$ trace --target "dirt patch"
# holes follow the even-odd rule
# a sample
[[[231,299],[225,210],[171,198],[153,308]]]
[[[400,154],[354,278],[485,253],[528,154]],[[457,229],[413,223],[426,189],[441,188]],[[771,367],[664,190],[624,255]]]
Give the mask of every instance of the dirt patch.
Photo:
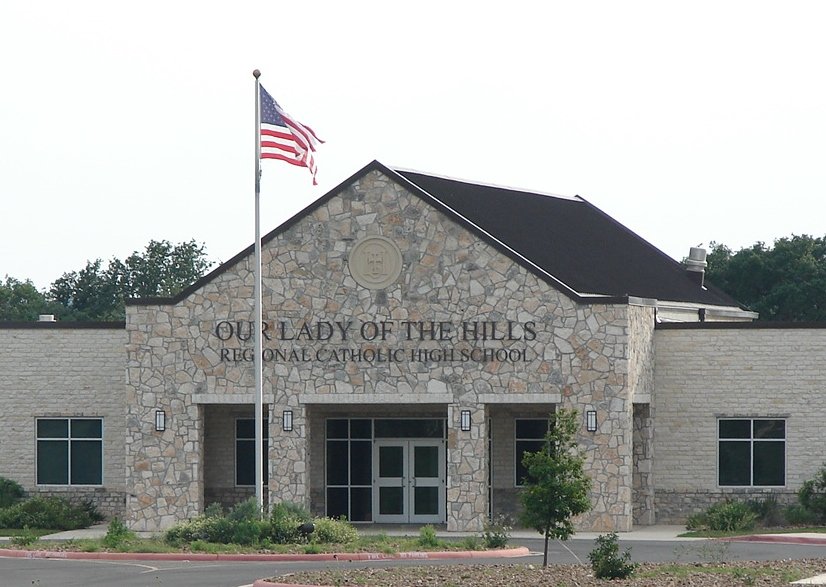
[[[826,573],[826,559],[804,559],[798,560],[715,563],[663,564],[643,563],[631,579],[607,581],[595,578],[589,565],[552,565],[544,569],[540,566],[512,564],[423,566],[370,569],[334,569],[302,573],[270,578],[272,582],[309,585],[391,587],[511,587],[515,586],[534,587],[651,587],[674,586],[709,587],[726,586],[787,586],[792,581]]]

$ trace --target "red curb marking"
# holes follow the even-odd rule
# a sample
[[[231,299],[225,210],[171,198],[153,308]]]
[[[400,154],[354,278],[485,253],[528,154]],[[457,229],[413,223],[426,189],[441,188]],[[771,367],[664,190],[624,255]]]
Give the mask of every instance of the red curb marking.
[[[819,545],[826,546],[826,536],[823,538],[795,536],[773,535],[750,535],[745,536],[725,538],[719,540],[726,541],[730,541],[734,542],[739,541],[751,542],[774,543],[803,544],[810,545]]]
[[[50,559],[101,560],[157,560],[180,561],[243,561],[262,562],[293,561],[297,562],[320,561],[363,561],[386,560],[424,560],[498,557],[505,558],[528,556],[529,550],[524,547],[519,548],[484,551],[405,552],[396,554],[370,553],[285,554],[217,554],[195,553],[133,553],[24,550],[0,549],[0,557]]]

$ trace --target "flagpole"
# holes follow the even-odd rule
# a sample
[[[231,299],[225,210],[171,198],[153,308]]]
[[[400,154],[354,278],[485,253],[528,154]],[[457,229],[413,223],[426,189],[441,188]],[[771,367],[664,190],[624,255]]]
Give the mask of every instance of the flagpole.
[[[260,224],[260,165],[261,151],[260,120],[260,71],[256,69],[252,72],[255,79],[255,236],[254,275],[254,307],[255,319],[254,342],[255,400],[255,472],[256,497],[259,513],[263,514],[264,510],[263,487],[264,478],[263,431],[263,404],[262,339],[262,276]]]

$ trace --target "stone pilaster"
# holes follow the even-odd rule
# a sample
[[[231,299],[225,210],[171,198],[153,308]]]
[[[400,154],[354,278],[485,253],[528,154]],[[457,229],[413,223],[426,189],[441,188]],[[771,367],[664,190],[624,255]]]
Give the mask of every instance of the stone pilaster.
[[[452,531],[481,531],[487,518],[488,510],[487,469],[488,465],[487,450],[487,424],[484,405],[457,403],[448,406],[447,489],[447,530]],[[469,410],[471,418],[471,431],[461,431],[460,426],[461,410]]]
[[[306,407],[298,405],[287,405],[282,404],[274,406],[271,414],[269,462],[270,466],[269,485],[269,503],[288,502],[309,506],[307,460],[308,448]],[[293,414],[293,431],[282,430],[282,417],[284,410],[291,410]]]

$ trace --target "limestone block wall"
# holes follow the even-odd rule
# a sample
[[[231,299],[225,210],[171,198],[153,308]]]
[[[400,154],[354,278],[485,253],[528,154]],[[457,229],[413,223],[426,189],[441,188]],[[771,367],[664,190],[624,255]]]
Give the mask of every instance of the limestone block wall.
[[[235,425],[238,418],[253,419],[255,414],[253,404],[234,405],[204,405],[204,496],[205,506],[214,503],[219,503],[226,509],[255,495],[255,487],[238,487],[235,483],[236,458],[235,453],[236,448]]]
[[[125,495],[127,490],[124,471],[125,363],[124,350],[126,335],[122,324],[102,325],[83,325],[75,328],[59,323],[34,323],[21,327],[0,324],[0,420],[0,475],[17,481],[31,494],[58,495],[79,503],[91,500],[106,517],[123,516]],[[103,419],[103,485],[99,487],[75,486],[36,486],[36,419],[40,417],[90,417]]]
[[[656,507],[658,523],[681,523],[691,514],[705,509],[713,502],[723,498],[763,498],[769,494],[778,496],[780,501],[790,501],[803,482],[812,477],[826,459],[826,437],[822,432],[822,423],[826,415],[826,374],[822,367],[826,354],[826,329],[806,327],[776,327],[756,323],[744,326],[711,324],[678,328],[672,326],[656,329],[656,372],[653,405],[656,412],[654,440],[655,449]],[[786,486],[782,488],[720,488],[717,483],[717,421],[719,417],[765,418],[784,418],[786,422]]]
[[[448,508],[448,528],[479,530],[487,514],[485,409],[490,401],[548,403],[554,398],[581,411],[595,405],[602,415],[599,434],[582,434],[595,480],[595,509],[581,523],[596,529],[629,529],[631,522],[631,400],[628,384],[629,321],[627,305],[578,305],[460,224],[379,172],[371,171],[341,191],[319,200],[305,215],[265,239],[262,252],[264,320],[272,324],[265,346],[264,384],[275,420],[286,409],[293,410],[294,430],[288,433],[273,425],[270,440],[270,498],[309,504],[313,486],[310,468],[322,467],[310,454],[310,421],[313,404],[445,404],[452,430],[462,409],[471,410],[476,431],[457,438],[448,457],[449,501],[460,505]],[[182,517],[196,514],[203,506],[203,427],[197,395],[251,396],[254,383],[248,323],[252,320],[253,258],[243,254],[218,270],[203,286],[175,305],[130,305],[127,312],[129,396],[126,471],[141,500],[130,505],[130,524],[137,529],[156,529]],[[382,290],[373,290],[357,285],[347,266],[354,243],[370,235],[390,239],[401,253],[401,276]],[[157,435],[141,423],[159,406],[170,412],[168,433]],[[462,352],[512,352],[506,360],[463,359]],[[343,350],[353,353],[395,353],[388,361],[335,354]],[[222,321],[247,329],[243,336],[227,327],[219,337],[215,325]],[[329,339],[312,329],[322,321],[333,325]],[[496,324],[499,336],[482,336],[481,328]],[[463,323],[478,330],[462,333]]]
[[[654,392],[654,364],[655,360],[654,329],[655,316],[653,307],[642,305],[630,305],[629,310],[629,391],[634,403],[632,407],[633,423],[632,448],[633,456],[633,482],[632,493],[634,525],[649,525],[655,522],[654,497],[655,480],[653,473],[654,454],[653,433],[654,414],[651,405],[651,398]]]
[[[492,510],[494,517],[502,515],[517,520],[522,508],[519,497],[520,489],[516,484],[515,471],[515,457],[516,453],[515,438],[515,419],[549,418],[556,407],[552,404],[538,405],[489,405],[488,410],[492,436],[492,452],[491,456],[492,476]]]

